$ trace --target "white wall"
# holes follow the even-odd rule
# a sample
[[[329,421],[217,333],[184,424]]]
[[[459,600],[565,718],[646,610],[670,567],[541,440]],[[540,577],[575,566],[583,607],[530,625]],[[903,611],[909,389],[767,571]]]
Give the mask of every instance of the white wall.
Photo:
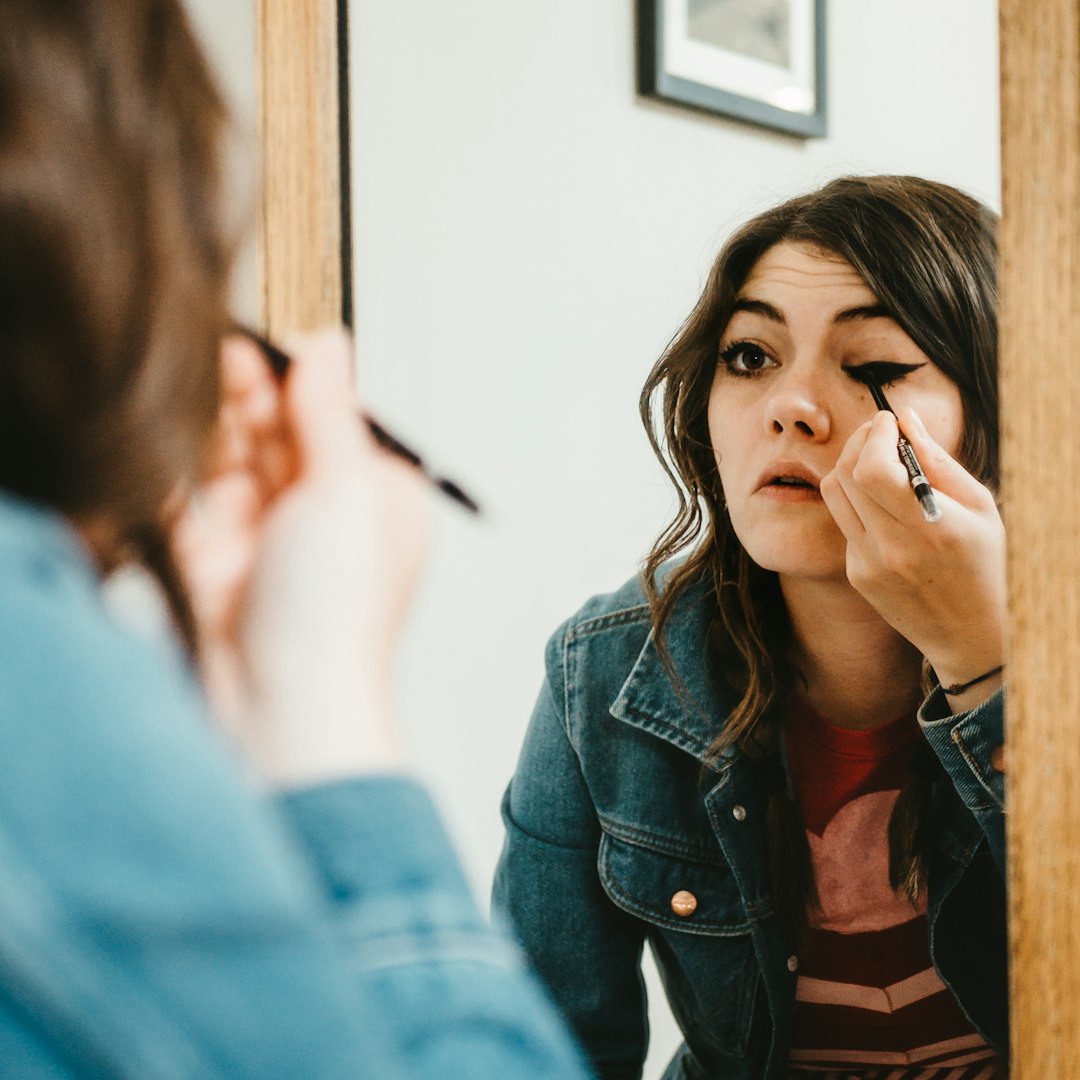
[[[232,170],[234,199],[232,207],[241,225],[247,224],[246,241],[239,254],[233,280],[233,312],[239,320],[254,325],[258,321],[260,307],[255,208],[258,195],[257,179],[256,128],[257,104],[255,1],[249,0],[185,0],[185,4],[217,76],[232,115],[232,134],[229,163]]]
[[[996,6],[983,0],[831,0],[828,7],[829,137],[805,141],[635,98],[633,6],[625,0],[356,0],[351,13],[356,328],[362,384],[375,411],[481,496],[490,513],[480,524],[440,505],[435,548],[422,603],[413,621],[400,675],[404,717],[415,758],[438,794],[479,891],[486,893],[502,837],[497,811],[542,675],[542,648],[548,634],[590,594],[616,587],[633,572],[664,520],[672,500],[636,417],[639,388],[650,366],[692,304],[718,244],[735,223],[782,198],[845,172],[908,172],[952,182],[998,205]],[[659,1018],[647,1075],[657,1075],[675,1039],[669,1020]]]

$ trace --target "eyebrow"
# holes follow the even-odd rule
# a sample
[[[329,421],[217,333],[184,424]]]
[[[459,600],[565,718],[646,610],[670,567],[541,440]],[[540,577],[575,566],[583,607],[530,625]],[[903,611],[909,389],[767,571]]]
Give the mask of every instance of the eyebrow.
[[[880,302],[870,305],[858,306],[840,311],[834,318],[834,323],[842,323],[880,318],[884,318],[895,321],[895,317]]]
[[[733,314],[741,311],[759,315],[782,325],[786,325],[786,319],[780,310],[765,301],[747,298],[738,298],[733,305]]]
[[[895,322],[895,317],[880,303],[862,305],[842,310],[833,317],[833,323],[846,323],[881,318],[889,319]],[[739,298],[734,303],[733,312],[745,312],[756,314],[782,325],[786,325],[786,318],[780,310],[766,301],[750,298]]]

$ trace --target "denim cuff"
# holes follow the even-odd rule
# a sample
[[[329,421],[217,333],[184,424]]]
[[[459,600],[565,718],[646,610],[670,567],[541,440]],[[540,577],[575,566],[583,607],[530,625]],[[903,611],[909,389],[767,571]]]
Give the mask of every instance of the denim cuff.
[[[952,714],[943,691],[938,686],[927,698],[918,712],[918,719],[925,738],[940,760],[964,804],[973,811],[982,812],[989,810],[1004,811],[1005,775],[991,765],[990,754],[1004,743],[1004,688],[1000,689],[975,708],[966,712]]]
[[[359,1019],[378,1026],[395,1068],[372,1071],[362,1065],[350,1075],[389,1077],[497,1077],[507,1080],[585,1080],[587,1070],[563,1026],[526,973],[518,950],[492,931],[477,908],[429,795],[421,785],[402,777],[380,776],[342,781],[277,796],[278,805],[323,881],[337,944],[368,1003]]]
[[[475,903],[448,836],[425,789],[414,781],[398,776],[379,776],[331,783],[278,795],[277,801],[289,825],[298,836],[346,933],[355,941],[384,942],[405,937],[415,940],[439,934],[487,934],[487,929]]]

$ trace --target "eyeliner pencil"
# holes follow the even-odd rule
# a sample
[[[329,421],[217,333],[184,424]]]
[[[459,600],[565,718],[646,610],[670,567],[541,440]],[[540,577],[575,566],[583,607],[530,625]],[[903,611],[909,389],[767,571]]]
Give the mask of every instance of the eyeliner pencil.
[[[941,519],[942,513],[932,488],[924,473],[912,447],[901,431],[897,447],[899,459],[907,470],[911,486],[921,506],[925,518],[929,523],[934,523]],[[868,370],[863,373],[863,378],[870,391],[879,410],[896,415],[886,398],[874,373]]]
[[[388,452],[400,458],[420,471],[435,488],[473,514],[481,513],[479,504],[456,482],[433,472],[418,454],[399,440],[369,414],[361,413],[360,418],[379,446]],[[241,326],[234,329],[257,345],[267,360],[276,378],[280,381],[285,378],[292,362],[289,355],[262,335],[246,327]]]

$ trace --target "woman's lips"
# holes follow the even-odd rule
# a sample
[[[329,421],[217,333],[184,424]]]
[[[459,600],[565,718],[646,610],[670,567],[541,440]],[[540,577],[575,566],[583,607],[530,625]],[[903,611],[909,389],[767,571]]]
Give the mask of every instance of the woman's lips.
[[[773,482],[762,485],[756,493],[772,500],[786,503],[815,502],[822,502],[822,497],[818,488],[808,483],[784,483]]]
[[[785,502],[794,502],[821,501],[818,476],[808,467],[797,461],[774,461],[761,475],[755,492],[776,501]]]

